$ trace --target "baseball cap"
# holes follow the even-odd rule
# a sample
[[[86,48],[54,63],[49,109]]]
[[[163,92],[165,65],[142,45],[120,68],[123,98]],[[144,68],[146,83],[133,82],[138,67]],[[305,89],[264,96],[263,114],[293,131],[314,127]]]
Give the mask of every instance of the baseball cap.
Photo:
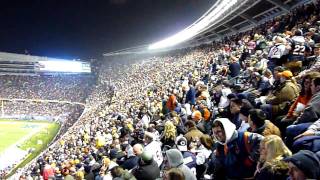
[[[293,75],[291,71],[287,70],[284,71],[280,73],[279,74],[279,75],[284,77],[289,78],[293,77]]]

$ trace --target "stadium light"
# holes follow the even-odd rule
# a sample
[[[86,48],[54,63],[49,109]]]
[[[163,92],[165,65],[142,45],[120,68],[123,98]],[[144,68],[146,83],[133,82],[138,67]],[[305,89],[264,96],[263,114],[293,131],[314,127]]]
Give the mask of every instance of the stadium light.
[[[38,70],[45,72],[62,72],[79,73],[86,72],[90,73],[91,71],[90,65],[88,63],[77,61],[39,61],[40,69]]]
[[[186,41],[192,38],[203,31],[209,27],[211,23],[219,19],[221,15],[227,11],[231,7],[239,1],[237,0],[221,0],[217,2],[211,7],[216,7],[214,8],[210,8],[211,12],[207,14],[207,15],[203,17],[203,16],[190,26],[172,36],[169,37],[161,41],[151,44],[148,48],[149,50],[153,50],[158,49],[170,47]]]

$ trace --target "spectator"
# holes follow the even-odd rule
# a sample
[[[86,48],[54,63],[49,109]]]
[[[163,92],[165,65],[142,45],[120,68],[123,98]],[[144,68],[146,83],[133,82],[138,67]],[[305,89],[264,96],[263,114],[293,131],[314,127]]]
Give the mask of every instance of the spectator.
[[[261,141],[260,148],[260,158],[255,175],[255,179],[259,180],[270,179],[277,179],[282,180],[280,179],[286,180],[288,176],[287,177],[288,171],[288,167],[287,163],[284,162],[283,159],[292,155],[291,151],[287,148],[282,140],[279,136],[275,135],[268,135]]]
[[[137,179],[156,180],[159,176],[160,178],[160,170],[157,163],[154,159],[152,153],[144,151],[141,155],[141,159],[137,168],[132,170],[132,173],[135,177]]]
[[[190,121],[190,120],[185,123],[185,127],[187,130],[186,134],[184,136],[187,140],[189,144],[192,141],[200,140],[200,139],[203,134],[196,126],[194,121]]]
[[[167,121],[165,124],[164,131],[161,139],[162,145],[163,147],[167,145],[168,146],[173,147],[175,145],[175,141],[177,134],[176,126],[170,121]]]
[[[162,179],[167,180],[185,180],[185,177],[183,173],[180,169],[176,168],[172,168],[166,172],[164,178]]]
[[[267,104],[262,106],[261,109],[262,109],[266,112],[267,117],[271,117],[268,119],[274,120],[279,116],[284,114],[289,107],[289,105],[293,99],[296,99],[298,95],[299,91],[299,89],[296,84],[292,78],[293,76],[291,72],[289,71],[284,71],[279,75],[281,76],[280,80],[281,82],[280,86],[273,94],[268,96],[266,100]]]
[[[146,132],[145,135],[145,143],[144,152],[148,152],[151,153],[154,159],[158,165],[160,167],[163,161],[163,158],[161,148],[161,143],[155,140],[155,138],[153,134],[149,132]]]
[[[291,179],[319,179],[320,177],[320,168],[319,170],[320,165],[319,158],[313,152],[306,150],[302,150],[297,153],[292,155],[292,156],[285,159],[288,163],[289,170],[289,174]]]
[[[169,169],[173,168],[177,168],[182,171],[186,180],[196,180],[196,177],[189,168],[185,165],[184,166],[183,157],[181,153],[181,152],[176,149],[171,149],[166,151],[167,161],[167,166]]]
[[[248,131],[252,132],[257,133],[264,136],[272,135],[276,135],[281,137],[280,129],[271,122],[267,120],[266,119],[266,115],[262,110],[258,109],[252,109],[249,111],[248,122],[250,126],[250,130]]]
[[[235,57],[231,56],[231,62],[229,66],[230,77],[235,78],[233,77],[237,77],[240,73],[241,67],[239,63],[237,61],[239,60]]]
[[[260,142],[264,137],[260,135],[255,133],[247,133],[249,132],[241,133],[237,132],[234,124],[230,122],[230,120],[225,118],[221,118],[215,120],[213,124],[213,132],[214,136],[218,143],[215,155],[216,159],[214,165],[216,169],[215,172],[217,174],[213,175],[217,178],[221,178],[223,177],[239,179],[240,178],[249,178],[253,177],[255,169],[259,156],[259,148]],[[230,158],[234,156],[236,158]]]

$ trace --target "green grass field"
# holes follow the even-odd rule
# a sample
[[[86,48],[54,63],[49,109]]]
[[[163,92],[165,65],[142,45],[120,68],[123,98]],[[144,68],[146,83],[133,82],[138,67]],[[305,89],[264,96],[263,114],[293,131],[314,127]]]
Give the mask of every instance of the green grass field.
[[[0,153],[4,151],[4,150],[17,142],[22,138],[30,133],[30,129],[26,128],[24,128],[28,123],[24,121],[19,122],[17,121],[1,120],[0,123],[0,140],[1,138],[0,145]]]
[[[30,148],[34,148],[34,151],[30,154],[29,154],[27,158],[18,165],[17,168],[22,167],[29,162],[44,150],[47,146],[53,139],[59,130],[60,126],[58,123],[52,123],[44,121],[34,121],[0,120],[0,153],[5,151],[8,148],[18,143],[21,150],[27,150]],[[42,141],[42,144],[37,142]]]

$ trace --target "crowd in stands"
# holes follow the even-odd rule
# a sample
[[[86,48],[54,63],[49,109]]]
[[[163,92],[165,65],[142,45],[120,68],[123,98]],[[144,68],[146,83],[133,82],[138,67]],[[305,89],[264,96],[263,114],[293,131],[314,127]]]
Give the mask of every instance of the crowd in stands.
[[[94,80],[91,76],[77,75],[62,75],[48,76],[50,75],[42,76],[23,76],[9,75],[5,75],[0,77],[0,98],[15,99],[37,99],[54,100],[76,102],[84,102],[88,94],[90,93],[92,85],[94,84]]]
[[[131,180],[176,179],[180,180],[209,179],[320,179],[320,33],[319,1],[299,7],[287,15],[276,18],[248,32],[229,37],[222,41],[164,56],[154,57],[146,61],[110,65],[103,61],[98,73],[98,83],[86,102],[91,105],[81,117],[63,136],[32,163],[20,171],[20,179],[78,179],[99,180],[118,179]]]
[[[30,117],[32,120],[32,117],[41,117],[56,121],[63,121],[65,117],[71,114],[74,114],[75,111],[78,111],[79,107],[83,107],[82,105],[78,105],[65,103],[59,103],[39,102],[17,101],[5,101],[3,104],[3,110],[4,116],[8,115],[15,116],[21,116]],[[82,112],[81,109],[80,112]]]

